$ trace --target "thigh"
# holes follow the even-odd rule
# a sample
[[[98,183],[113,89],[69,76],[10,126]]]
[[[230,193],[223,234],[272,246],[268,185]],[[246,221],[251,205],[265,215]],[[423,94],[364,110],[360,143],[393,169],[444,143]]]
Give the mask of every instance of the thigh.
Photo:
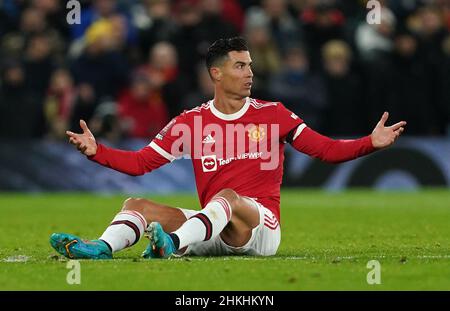
[[[172,232],[178,229],[187,219],[185,215],[180,208],[168,206],[169,205],[160,204],[150,200],[141,198],[128,198],[124,203],[122,210],[133,210],[137,211],[142,214],[145,218],[148,224],[152,222],[158,222],[163,226],[164,231],[168,232]]]
[[[253,229],[258,227],[260,223],[260,215],[258,209],[253,200],[244,196],[239,196],[239,199],[233,208],[233,213],[230,221],[221,233],[220,236],[223,241],[228,245],[234,247],[241,247],[247,244],[252,237]]]

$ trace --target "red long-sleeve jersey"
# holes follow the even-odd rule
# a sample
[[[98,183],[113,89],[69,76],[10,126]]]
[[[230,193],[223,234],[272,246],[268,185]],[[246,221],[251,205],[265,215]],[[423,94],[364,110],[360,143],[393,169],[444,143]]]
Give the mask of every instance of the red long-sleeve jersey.
[[[197,188],[201,206],[204,207],[215,194],[226,188],[232,189],[240,195],[247,196],[255,199],[273,212],[280,220],[280,187],[282,180],[285,143],[290,143],[298,151],[330,163],[339,163],[369,154],[375,150],[369,136],[354,140],[334,140],[319,134],[307,126],[300,117],[290,111],[280,103],[263,101],[247,98],[243,107],[235,114],[224,114],[217,110],[212,101],[185,112],[172,120],[152,141],[149,145],[138,151],[125,151],[109,148],[99,143],[96,155],[90,158],[100,164],[130,175],[141,175],[149,172],[182,156],[190,157],[193,163]]]

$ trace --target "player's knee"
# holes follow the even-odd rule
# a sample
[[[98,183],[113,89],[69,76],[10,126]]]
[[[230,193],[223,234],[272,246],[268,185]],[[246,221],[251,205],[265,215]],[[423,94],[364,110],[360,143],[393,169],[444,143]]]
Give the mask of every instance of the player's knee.
[[[147,219],[149,218],[153,219],[157,210],[158,204],[147,199],[139,198],[129,198],[124,201],[124,204],[122,210],[132,210],[140,213],[146,217]]]
[[[142,213],[144,208],[143,199],[139,198],[132,198],[130,197],[125,200],[123,204],[122,210],[133,210]]]
[[[140,200],[137,198],[130,197],[128,198],[123,202],[123,206],[125,207],[129,205],[132,205],[136,200]]]
[[[232,209],[233,209],[238,206],[237,205],[239,201],[239,195],[232,189],[227,188],[220,191],[216,194],[216,197],[222,197],[226,199],[229,203],[230,204]]]

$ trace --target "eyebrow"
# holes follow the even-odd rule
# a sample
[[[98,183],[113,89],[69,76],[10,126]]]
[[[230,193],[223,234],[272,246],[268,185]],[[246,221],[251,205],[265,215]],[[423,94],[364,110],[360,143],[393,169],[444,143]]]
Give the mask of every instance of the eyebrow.
[[[246,63],[247,62],[237,61],[236,60],[235,65],[248,65],[246,64],[251,65],[252,65],[252,62]]]

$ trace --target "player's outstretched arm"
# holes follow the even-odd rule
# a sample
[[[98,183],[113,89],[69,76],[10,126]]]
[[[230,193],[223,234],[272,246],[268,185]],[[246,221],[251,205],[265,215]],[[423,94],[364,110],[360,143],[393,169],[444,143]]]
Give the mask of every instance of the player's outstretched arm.
[[[101,144],[97,144],[94,136],[89,129],[85,121],[80,120],[80,125],[84,133],[79,134],[68,131],[66,133],[69,138],[69,142],[74,145],[82,154],[86,155],[89,159],[102,165],[123,173],[135,176],[143,175],[165,164],[170,162],[167,158],[163,157],[160,153],[156,152],[152,147],[147,146],[137,151],[126,151],[107,147]]]
[[[389,147],[394,143],[403,132],[406,125],[405,121],[399,122],[391,126],[384,126],[390,114],[385,112],[373,131],[372,134],[358,139],[350,140],[335,140],[320,134],[308,127],[300,125],[297,131],[301,130],[299,135],[293,135],[295,137],[291,144],[296,150],[329,163],[339,163],[355,159],[359,157],[367,155],[377,150]]]

